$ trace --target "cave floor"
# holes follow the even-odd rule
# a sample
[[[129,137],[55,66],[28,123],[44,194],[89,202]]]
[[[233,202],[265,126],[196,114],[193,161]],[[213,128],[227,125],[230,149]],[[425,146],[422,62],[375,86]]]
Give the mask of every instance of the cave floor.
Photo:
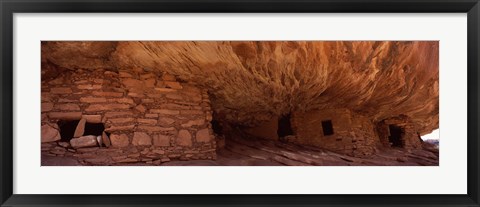
[[[434,150],[407,150],[396,148],[383,149],[372,156],[364,158],[358,158],[344,155],[317,148],[267,140],[250,140],[234,139],[228,141],[224,148],[217,151],[217,158],[216,162],[220,165],[247,166],[270,166],[282,165],[305,166],[438,166],[439,160],[438,155],[438,151]]]
[[[268,140],[248,139],[228,139],[224,148],[217,150],[217,160],[211,160],[171,161],[159,164],[165,166],[283,166],[287,165],[300,166],[438,166],[439,161],[438,156],[438,151],[432,150],[406,150],[394,148],[381,150],[374,155],[366,158],[358,158],[339,154],[316,148]],[[42,166],[60,166],[83,165],[74,157],[54,157],[42,155]],[[138,166],[147,166],[151,164],[143,163],[124,163],[121,165]]]

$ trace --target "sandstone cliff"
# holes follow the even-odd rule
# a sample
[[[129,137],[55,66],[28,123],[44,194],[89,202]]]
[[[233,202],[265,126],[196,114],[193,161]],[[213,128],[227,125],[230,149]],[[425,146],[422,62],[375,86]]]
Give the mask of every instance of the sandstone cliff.
[[[346,108],[377,121],[401,115],[405,115],[411,118],[420,134],[427,134],[439,126],[439,46],[438,42],[371,41],[332,41],[268,42],[242,41],[220,42],[215,41],[153,42],[42,42],[42,73],[46,79],[63,70],[90,70],[103,69],[114,70],[151,71],[158,73],[167,72],[186,82],[192,82],[208,89],[215,115],[231,123],[252,126],[274,117],[294,111],[304,111],[337,107]],[[52,64],[60,67],[47,67]]]

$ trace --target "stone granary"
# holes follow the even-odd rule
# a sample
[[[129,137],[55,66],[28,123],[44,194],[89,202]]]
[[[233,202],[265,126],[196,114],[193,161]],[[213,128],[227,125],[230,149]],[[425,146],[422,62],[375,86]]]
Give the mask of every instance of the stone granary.
[[[338,153],[358,157],[368,157],[385,148],[418,149],[422,147],[420,136],[438,128],[438,74],[438,41],[383,41],[379,42],[321,41],[274,42],[242,41],[218,42],[214,41],[136,42],[78,42],[48,41],[42,43],[42,85],[41,110],[42,152],[51,156],[72,155],[85,164],[102,165],[143,162],[149,164],[158,164],[174,160],[216,160],[216,150],[236,132],[241,131],[243,136],[265,139],[316,147]]]

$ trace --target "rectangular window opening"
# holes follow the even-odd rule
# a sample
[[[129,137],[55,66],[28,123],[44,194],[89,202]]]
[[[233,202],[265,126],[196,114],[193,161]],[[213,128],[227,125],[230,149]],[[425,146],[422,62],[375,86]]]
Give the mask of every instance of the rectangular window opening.
[[[401,127],[394,125],[389,125],[389,133],[390,131],[389,142],[390,142],[392,147],[403,147],[403,139],[404,129]]]
[[[332,135],[334,134],[332,122],[331,120],[325,120],[327,121],[322,121],[323,135],[325,136]]]
[[[284,137],[295,134],[293,132],[293,130],[291,124],[291,115],[289,114],[286,115],[281,117],[278,121],[278,127],[277,131],[278,137]]]

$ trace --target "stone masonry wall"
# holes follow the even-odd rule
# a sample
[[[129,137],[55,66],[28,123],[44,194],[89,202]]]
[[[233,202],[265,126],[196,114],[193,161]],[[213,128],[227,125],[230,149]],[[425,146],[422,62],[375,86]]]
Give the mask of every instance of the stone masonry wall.
[[[81,163],[94,165],[117,164],[133,162],[144,162],[148,164],[158,164],[172,160],[216,159],[215,149],[216,145],[210,122],[212,118],[210,103],[207,92],[191,84],[178,82],[174,76],[167,74],[156,74],[144,71],[132,70],[115,72],[98,70],[92,71],[77,70],[73,72],[67,71],[47,80],[42,79],[41,107],[42,117],[42,154],[50,156],[73,156],[78,158]],[[81,120],[80,123],[104,123],[105,131],[102,136],[102,146],[96,145],[88,138],[88,134],[84,134],[79,138],[74,138],[75,142],[66,143],[60,141],[59,127],[56,123],[60,120]]]
[[[296,136],[294,142],[300,144],[315,146],[336,152],[353,156],[360,157],[370,155],[376,151],[376,147],[379,143],[379,140],[375,130],[374,124],[367,118],[352,112],[347,109],[329,109],[327,110],[322,110],[303,112],[296,112],[292,113],[291,124]],[[326,120],[331,120],[333,128],[334,134],[326,136],[323,135],[322,121]]]
[[[423,142],[419,136],[415,127],[407,116],[398,116],[398,117],[394,117],[383,120],[381,122],[377,123],[377,127],[378,135],[383,146],[390,147],[391,143],[389,141],[390,132],[389,125],[394,125],[400,127],[402,131],[401,141],[403,145],[403,148],[408,149],[420,149],[422,146],[422,142]]]

